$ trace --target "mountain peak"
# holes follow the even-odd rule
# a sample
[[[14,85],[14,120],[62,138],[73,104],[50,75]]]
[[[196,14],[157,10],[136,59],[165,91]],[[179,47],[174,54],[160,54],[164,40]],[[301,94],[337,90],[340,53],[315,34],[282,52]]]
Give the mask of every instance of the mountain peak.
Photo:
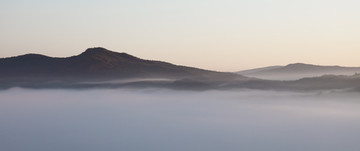
[[[104,65],[105,66],[114,66],[115,64],[126,63],[142,62],[143,60],[139,58],[133,56],[126,53],[121,53],[113,51],[100,47],[96,47],[92,48],[89,48],[84,52],[77,56],[85,60],[90,64],[96,62]]]
[[[293,67],[306,66],[317,66],[315,65],[302,63],[291,63],[293,64],[289,64],[284,67]]]
[[[86,51],[81,54],[83,55],[92,55],[103,54],[114,53],[114,52],[101,47],[93,47],[95,48],[90,48],[86,49]]]
[[[85,51],[110,51],[106,49],[107,48],[99,47],[92,47],[94,48],[89,48]]]
[[[129,54],[125,53],[121,53],[109,50],[105,48],[101,47],[92,47],[94,48],[89,48],[84,51],[84,52],[79,55],[84,56],[104,56],[102,55],[111,56],[119,56],[127,58],[137,58]]]
[[[284,67],[291,68],[344,68],[344,67],[336,65],[329,66],[328,64],[327,66],[321,65],[307,64],[303,63],[296,63],[292,64],[289,64]]]

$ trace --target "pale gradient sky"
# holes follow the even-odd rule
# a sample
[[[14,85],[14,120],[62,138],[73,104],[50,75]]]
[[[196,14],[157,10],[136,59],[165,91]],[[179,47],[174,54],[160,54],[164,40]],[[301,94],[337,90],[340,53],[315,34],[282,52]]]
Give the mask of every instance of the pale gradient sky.
[[[234,71],[251,68],[273,65],[282,65],[298,62],[327,65],[360,66],[360,0],[175,0],[52,0],[0,0],[0,57],[6,57],[28,53],[39,53],[51,56],[63,57],[78,54],[87,48],[99,46],[119,52],[126,52],[139,57],[147,59],[168,61],[172,63],[222,71]]]

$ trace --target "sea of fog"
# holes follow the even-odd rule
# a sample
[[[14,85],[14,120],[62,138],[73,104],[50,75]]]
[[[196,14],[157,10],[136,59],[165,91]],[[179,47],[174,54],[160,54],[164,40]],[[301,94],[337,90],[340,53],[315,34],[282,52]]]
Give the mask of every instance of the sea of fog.
[[[7,151],[360,151],[360,94],[336,92],[330,93],[304,93],[243,90],[231,91],[177,91],[158,89],[127,90],[123,89],[102,90],[32,90],[16,88],[0,92],[0,151]]]

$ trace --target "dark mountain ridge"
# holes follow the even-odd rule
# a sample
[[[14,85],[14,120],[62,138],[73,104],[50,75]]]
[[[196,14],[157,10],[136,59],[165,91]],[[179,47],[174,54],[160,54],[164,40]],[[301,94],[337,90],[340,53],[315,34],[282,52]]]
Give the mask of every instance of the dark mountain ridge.
[[[98,47],[96,48],[90,48],[79,55],[63,58],[57,58],[36,54],[29,54],[13,57],[0,59],[0,78],[3,80],[15,79],[20,80],[95,80],[108,80],[130,78],[172,78],[176,79],[181,78],[194,78],[199,77],[204,78],[208,77],[239,78],[246,79],[245,77],[229,73],[218,72],[206,70],[183,66],[174,65],[166,62],[146,60],[135,57],[126,53],[120,53],[111,51],[103,48]]]
[[[353,90],[358,92],[360,88],[360,77],[358,73],[351,76],[344,76],[328,75],[289,81],[263,80],[255,78],[250,78],[240,75],[232,73],[218,72],[171,64],[166,62],[141,59],[126,53],[120,53],[107,50],[103,48],[90,48],[78,55],[69,57],[61,58],[50,57],[37,54],[29,54],[13,57],[0,59],[0,89],[6,89],[14,87],[31,88],[41,89],[48,88],[84,89],[95,88],[145,88],[149,87],[188,90],[232,89],[254,89],[269,90],[302,91],[325,90],[344,89]],[[312,71],[311,73],[328,69],[343,69],[343,67],[335,66],[327,67],[303,64],[292,64],[282,67],[273,67],[260,69],[254,72],[271,71],[277,73],[281,72],[302,75],[301,72],[306,71]]]

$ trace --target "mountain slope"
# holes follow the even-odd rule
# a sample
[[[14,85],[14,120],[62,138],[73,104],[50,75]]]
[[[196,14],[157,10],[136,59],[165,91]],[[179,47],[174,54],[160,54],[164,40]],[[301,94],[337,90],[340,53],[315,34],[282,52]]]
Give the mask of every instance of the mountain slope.
[[[235,74],[211,71],[194,68],[191,67],[179,66],[164,62],[158,61],[153,61],[141,59],[125,53],[119,53],[107,50],[103,48],[90,48],[79,55],[65,58],[55,58],[37,54],[30,54],[14,57],[0,59],[0,76],[1,80],[30,81],[61,80],[87,81],[96,80],[109,80],[131,78],[171,78],[175,79],[190,78],[199,78],[236,79],[246,79],[248,78]]]
[[[264,71],[270,70],[283,67],[284,66],[267,66],[269,67],[264,67],[252,69],[244,70],[237,72],[236,73],[243,75],[247,74],[251,74]]]
[[[297,64],[290,64],[285,66],[272,68],[266,68],[263,70],[261,70],[253,72],[244,71],[236,72],[239,74],[251,77],[262,78],[260,79],[279,80],[295,80],[307,77],[313,77],[325,75],[352,75],[356,73],[360,73],[360,67],[352,67],[330,66],[323,66],[307,64],[299,63],[295,63]]]

